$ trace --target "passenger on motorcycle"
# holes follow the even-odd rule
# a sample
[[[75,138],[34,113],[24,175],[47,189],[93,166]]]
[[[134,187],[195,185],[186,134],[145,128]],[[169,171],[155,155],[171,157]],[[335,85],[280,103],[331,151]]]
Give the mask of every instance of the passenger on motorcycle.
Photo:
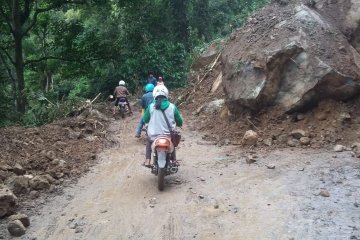
[[[126,102],[128,106],[130,114],[132,111],[129,103],[127,97],[128,94],[129,96],[129,93],[126,87],[125,86],[125,81],[121,80],[120,82],[119,80],[119,86],[116,87],[114,91],[114,95],[116,99],[115,104],[113,111],[114,116],[116,112],[116,106],[118,106],[118,103],[121,102]]]
[[[182,126],[183,120],[181,115],[177,107],[172,103],[168,99],[168,89],[164,85],[160,85],[154,88],[153,95],[155,100],[148,106],[144,114],[143,118],[145,123],[148,123],[148,131],[147,129],[148,137],[146,147],[146,159],[143,165],[147,167],[151,167],[151,151],[152,153],[151,145],[157,136],[162,135],[168,135],[170,138],[170,131],[162,112],[163,110],[167,117],[172,129],[173,129],[177,126]],[[173,156],[173,160],[176,161],[175,154],[174,150]]]
[[[149,83],[149,84],[146,85],[145,88],[146,93],[142,96],[141,101],[142,115],[148,106],[152,103],[154,99],[153,95],[154,85]],[[143,118],[143,116],[141,116],[141,118],[136,130],[136,134],[135,137],[139,138],[141,135],[141,131],[142,129],[145,124]]]
[[[164,82],[164,80],[162,76],[161,76],[158,78],[157,85],[165,85]]]

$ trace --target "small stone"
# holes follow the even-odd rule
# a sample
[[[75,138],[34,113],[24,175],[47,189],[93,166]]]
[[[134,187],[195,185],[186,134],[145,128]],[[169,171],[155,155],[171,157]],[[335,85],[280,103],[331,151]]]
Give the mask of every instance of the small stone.
[[[295,129],[297,130],[293,130],[290,134],[290,136],[292,136],[294,138],[299,140],[301,138],[306,136],[306,132],[304,130],[300,129]]]
[[[29,227],[30,225],[30,220],[28,216],[24,214],[14,214],[16,215],[11,215],[8,219],[11,223],[11,221],[20,220],[24,227]]]
[[[341,145],[337,145],[332,149],[336,152],[341,152],[345,150],[347,148],[345,146]]]
[[[355,201],[354,205],[357,209],[358,208],[360,204],[356,202]]]
[[[35,190],[31,190],[33,191],[30,191],[30,197],[31,199],[35,199],[39,197],[40,195],[41,194],[37,191]]]
[[[14,212],[17,206],[17,198],[10,189],[5,186],[0,184],[0,218],[6,216],[4,215],[10,214]]]
[[[325,190],[321,190],[319,194],[321,196],[326,197],[330,197],[330,193],[329,192]]]
[[[265,166],[269,169],[275,169],[275,165],[271,164],[269,164]]]
[[[26,229],[20,220],[16,220],[9,222],[7,228],[10,234],[16,237],[19,237],[25,234],[26,230]]]
[[[309,145],[311,140],[309,139],[311,138],[305,137],[301,137],[300,140],[300,144],[305,146]]]
[[[205,181],[205,178],[203,177],[198,178],[202,181]]]
[[[256,162],[256,159],[253,157],[255,156],[249,155],[247,156],[246,157],[246,163],[251,164]]]
[[[108,212],[108,210],[101,210],[100,213],[102,214]]]
[[[246,145],[253,145],[253,146],[257,144],[258,139],[258,135],[255,131],[251,130],[249,130],[245,132],[243,139],[243,144]]]
[[[297,114],[296,116],[296,120],[299,121],[304,120],[305,119],[305,115],[303,114]]]
[[[29,183],[29,179],[24,176],[17,176],[13,178],[12,179],[9,185],[11,189],[12,189],[15,194],[27,193],[28,191]]]
[[[268,138],[264,140],[263,139],[263,144],[267,146],[272,146],[273,142],[273,139],[272,138]]]
[[[26,171],[25,170],[19,163],[16,163],[15,166],[14,166],[12,171],[17,175],[21,175],[25,174]]]
[[[360,158],[360,150],[356,150],[358,151],[352,152],[354,153],[354,157],[359,158]]]
[[[217,205],[216,203],[214,206],[214,209],[218,209],[219,207],[218,203]]]
[[[291,147],[297,147],[295,146],[299,145],[299,140],[294,139],[290,139],[287,141],[287,145]]]
[[[199,194],[201,195],[197,196],[201,199],[204,199],[204,195]]]
[[[32,179],[31,179],[29,183],[31,188],[35,190],[49,189],[50,187],[50,185],[46,177],[42,176],[36,176]]]

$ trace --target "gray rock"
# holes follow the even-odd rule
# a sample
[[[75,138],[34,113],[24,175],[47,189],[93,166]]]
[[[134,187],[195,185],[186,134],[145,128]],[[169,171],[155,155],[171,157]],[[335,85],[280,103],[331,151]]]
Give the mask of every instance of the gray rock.
[[[300,140],[300,144],[305,146],[309,145],[311,141],[310,138],[306,137],[301,137]]]
[[[255,163],[257,161],[255,157],[251,155],[247,155],[249,156],[246,156],[246,163],[249,164]]]
[[[330,197],[330,193],[329,192],[325,190],[321,190],[319,194],[321,196],[326,197]]]
[[[35,190],[49,189],[50,187],[50,185],[47,179],[43,176],[35,176],[34,178],[29,181],[30,187]]]
[[[207,105],[204,110],[205,110],[206,113],[211,114],[217,112],[224,106],[225,102],[225,100],[223,99],[218,99],[213,101],[208,104]]]
[[[9,185],[12,191],[16,194],[26,193],[28,192],[29,184],[29,178],[28,178],[24,176],[17,176],[11,179]]]
[[[274,39],[265,43],[262,38],[255,39],[251,38],[251,33],[246,32],[246,29],[251,29],[254,25],[246,25],[237,35],[237,41],[229,41],[223,50],[222,57],[223,86],[227,97],[226,102],[229,109],[232,113],[242,113],[244,108],[256,111],[275,104],[285,112],[293,112],[313,106],[323,99],[329,98],[339,100],[345,100],[355,96],[360,93],[359,77],[360,67],[359,61],[360,54],[350,46],[347,39],[336,26],[327,21],[316,11],[304,5],[294,5],[294,14],[283,15],[283,21],[289,24],[277,23],[268,29],[268,21],[258,21],[260,26],[267,29],[266,34],[271,35],[280,32],[288,37]],[[332,49],[330,57],[326,57],[327,51],[322,51],[325,38],[331,33],[337,36],[337,41],[327,41],[327,48]],[[339,43],[351,51],[344,53],[338,49]],[[274,5],[276,12],[282,13],[283,9]],[[246,49],[239,55],[234,49]],[[323,39],[324,41],[314,41],[314,39]],[[335,64],[342,61],[344,64]],[[254,40],[249,44],[249,39]],[[344,63],[344,58],[349,59]]]
[[[287,141],[287,145],[291,147],[295,147],[299,145],[299,140],[295,139],[290,139]]]
[[[16,163],[12,170],[16,175],[22,175],[26,173],[26,170],[18,163]]]
[[[35,199],[39,197],[40,195],[41,194],[37,191],[35,190],[31,190],[33,191],[30,191],[30,197],[31,199]]]
[[[56,180],[49,174],[46,174],[42,176],[51,184],[54,184]]]
[[[24,214],[14,214],[16,215],[11,215],[8,219],[11,223],[11,221],[20,220],[22,222],[23,226],[28,227],[30,226],[30,220],[28,216]]]
[[[266,167],[269,169],[275,169],[275,165],[271,164],[267,164]]]
[[[19,237],[25,234],[26,230],[25,226],[24,226],[20,220],[15,220],[10,222],[9,221],[7,228],[9,232],[12,236]]]
[[[4,185],[0,185],[0,218],[6,215],[14,212],[17,206],[17,198],[9,188],[8,188]]]
[[[263,139],[263,144],[267,146],[272,146],[273,142],[272,138],[268,138],[264,140]]]
[[[341,152],[347,149],[346,148],[346,147],[342,145],[338,145],[334,146],[334,149],[332,149],[336,152]]]
[[[256,145],[258,140],[258,135],[255,131],[251,130],[249,130],[245,132],[243,139],[243,144],[246,145]]]

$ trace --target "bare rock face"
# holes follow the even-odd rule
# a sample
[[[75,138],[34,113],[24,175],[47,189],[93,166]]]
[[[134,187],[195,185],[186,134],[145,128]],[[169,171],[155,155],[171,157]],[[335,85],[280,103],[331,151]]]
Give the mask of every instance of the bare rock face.
[[[14,212],[17,206],[17,197],[13,194],[11,190],[9,189],[4,185],[0,185],[0,218],[5,216],[6,215]]]
[[[301,4],[292,3],[284,7],[273,5],[269,6],[250,19],[246,25],[238,32],[236,40],[228,42],[222,55],[223,71],[223,83],[227,98],[227,104],[230,111],[236,113],[245,108],[255,111],[271,105],[280,105],[285,112],[292,112],[313,106],[323,99],[329,98],[339,100],[345,100],[360,94],[360,55],[349,43],[346,37],[329,21],[313,9]],[[280,14],[272,15],[272,11]]]

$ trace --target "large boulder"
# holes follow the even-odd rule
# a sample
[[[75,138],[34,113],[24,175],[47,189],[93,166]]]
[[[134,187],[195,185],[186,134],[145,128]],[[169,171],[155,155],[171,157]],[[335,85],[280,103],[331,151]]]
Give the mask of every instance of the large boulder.
[[[14,212],[17,206],[17,197],[13,194],[11,190],[6,187],[5,185],[0,185],[0,218],[4,217],[4,216]]]
[[[236,41],[229,41],[222,54],[223,70],[224,75],[223,80],[224,90],[227,95],[227,102],[229,110],[234,113],[238,112],[244,107],[255,111],[271,105],[280,105],[285,112],[291,112],[313,106],[323,99],[328,98],[339,100],[346,100],[360,93],[360,55],[348,41],[341,31],[324,18],[316,11],[302,4],[292,3],[284,6],[271,5],[256,15],[250,18],[245,26],[237,32]]]

